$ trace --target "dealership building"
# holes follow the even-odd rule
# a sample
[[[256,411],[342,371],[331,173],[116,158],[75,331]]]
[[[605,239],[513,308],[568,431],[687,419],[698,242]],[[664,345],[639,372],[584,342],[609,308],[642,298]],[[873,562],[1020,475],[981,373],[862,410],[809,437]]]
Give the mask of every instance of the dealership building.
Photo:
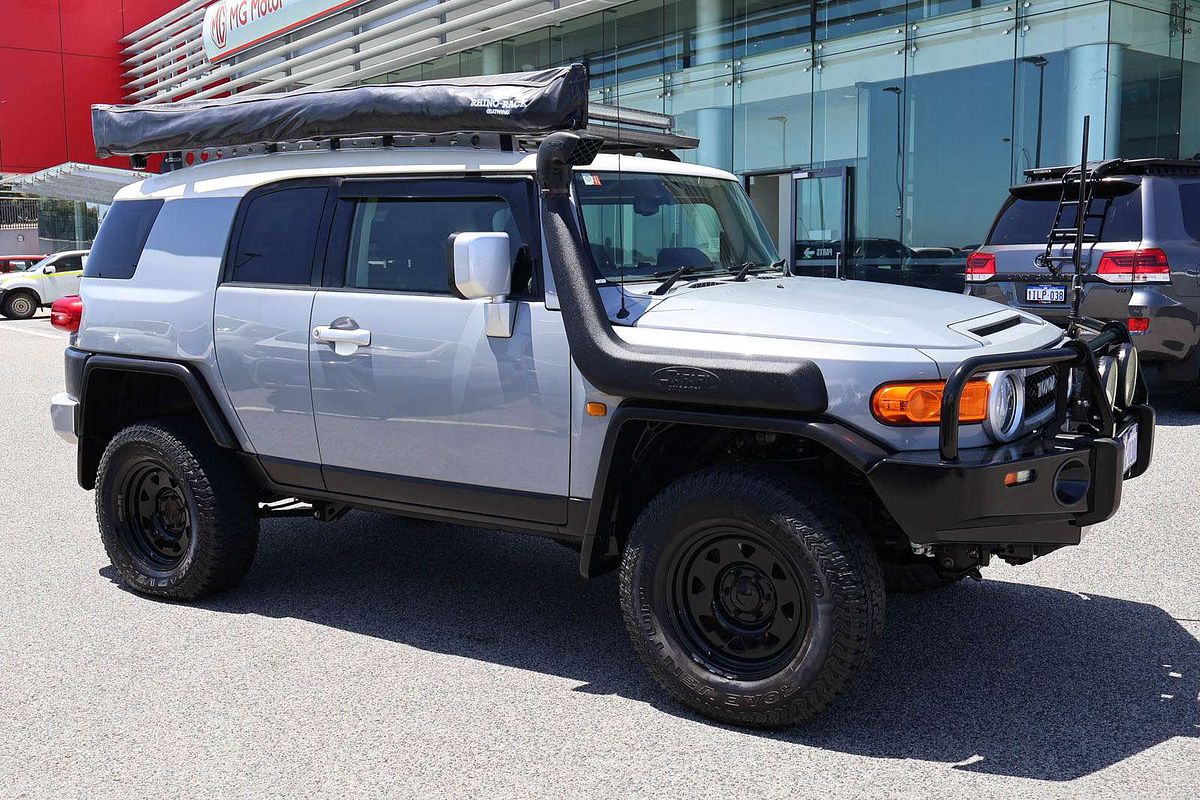
[[[1078,161],[1084,115],[1091,117],[1090,156],[1200,158],[1200,3],[1159,0],[925,0],[820,0],[811,3],[770,0],[492,0],[187,0],[119,40],[124,102],[158,104],[185,99],[421,80],[525,70],[579,61],[589,68],[594,101],[671,114],[679,132],[700,137],[700,147],[680,156],[741,174],[782,253],[811,270],[852,275],[864,263],[881,279],[920,283],[961,266],[965,251],[982,240],[1009,187],[1029,168]]]

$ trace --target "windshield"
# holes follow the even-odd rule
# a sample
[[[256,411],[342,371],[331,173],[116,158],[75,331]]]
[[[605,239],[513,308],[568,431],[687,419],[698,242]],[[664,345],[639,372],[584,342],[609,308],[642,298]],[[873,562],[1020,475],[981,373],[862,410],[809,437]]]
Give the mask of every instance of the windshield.
[[[28,264],[19,270],[20,271],[30,272],[39,271],[43,265],[51,262],[54,257],[53,255],[33,262]]]
[[[683,267],[691,268],[689,275],[731,273],[747,263],[766,268],[779,259],[774,246],[740,184],[731,180],[683,175],[618,172],[578,172],[575,178],[575,189],[581,207],[586,236],[601,276],[608,281],[636,281],[663,277]]]

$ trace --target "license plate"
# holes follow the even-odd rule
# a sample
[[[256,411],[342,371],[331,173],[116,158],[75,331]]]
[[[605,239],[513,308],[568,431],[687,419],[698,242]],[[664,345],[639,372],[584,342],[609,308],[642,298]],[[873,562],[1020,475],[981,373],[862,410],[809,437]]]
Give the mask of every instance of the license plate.
[[[1030,285],[1026,287],[1026,302],[1045,304],[1058,303],[1066,303],[1066,287],[1059,285]]]
[[[1138,425],[1135,424],[1121,434],[1121,439],[1124,445],[1124,460],[1123,473],[1128,471],[1137,463],[1138,445]]]

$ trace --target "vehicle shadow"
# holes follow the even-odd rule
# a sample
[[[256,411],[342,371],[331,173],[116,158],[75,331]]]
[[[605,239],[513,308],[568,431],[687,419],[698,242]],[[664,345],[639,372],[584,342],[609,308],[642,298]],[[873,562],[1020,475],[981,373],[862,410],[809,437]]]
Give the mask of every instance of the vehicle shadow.
[[[1200,736],[1200,643],[1158,606],[997,581],[959,585],[919,596],[890,596],[886,630],[880,649],[852,689],[823,717],[799,728],[746,734],[860,755],[941,762],[980,772],[1061,781],[1087,775],[1177,736]],[[266,521],[256,564],[242,585],[199,605],[208,610],[304,620],[423,649],[562,676],[582,682],[577,691],[625,696],[689,719],[701,719],[670,701],[637,661],[626,641],[612,575],[585,583],[577,577],[577,555],[547,540],[354,512],[339,522],[321,527],[310,521]]]
[[[1150,404],[1156,412],[1156,424],[1169,427],[1179,427],[1200,425],[1200,410],[1188,400],[1182,396],[1178,390],[1172,387],[1155,387],[1151,390],[1150,399]]]

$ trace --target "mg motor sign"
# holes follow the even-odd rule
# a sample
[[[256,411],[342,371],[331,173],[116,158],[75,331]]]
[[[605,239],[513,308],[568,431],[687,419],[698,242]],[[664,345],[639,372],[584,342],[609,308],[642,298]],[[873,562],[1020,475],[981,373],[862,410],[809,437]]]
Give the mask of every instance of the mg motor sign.
[[[248,48],[316,21],[334,12],[366,2],[365,0],[256,0],[218,0],[206,9],[203,27],[203,46],[209,61],[216,62],[230,57]]]

